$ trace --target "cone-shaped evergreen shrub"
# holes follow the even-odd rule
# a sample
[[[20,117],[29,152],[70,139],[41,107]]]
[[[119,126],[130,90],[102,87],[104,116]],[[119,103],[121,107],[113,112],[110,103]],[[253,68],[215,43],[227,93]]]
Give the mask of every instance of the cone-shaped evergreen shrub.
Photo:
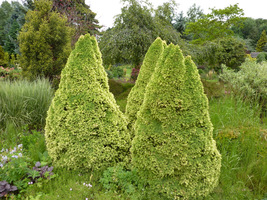
[[[166,43],[159,38],[157,38],[151,45],[148,50],[146,54],[137,79],[134,87],[132,88],[127,100],[126,111],[126,115],[128,116],[129,124],[128,126],[131,130],[136,120],[136,116],[138,111],[139,111],[141,105],[142,105],[147,84],[149,81],[152,75],[157,64],[158,60],[162,53],[166,44]]]
[[[148,190],[158,194],[163,199],[194,199],[206,196],[216,185],[218,181],[220,171],[221,159],[219,152],[217,151],[215,142],[212,137],[213,128],[209,117],[208,108],[208,101],[203,91],[203,87],[196,67],[190,57],[184,58],[179,47],[171,44],[165,49],[156,69],[147,86],[144,101],[137,115],[137,119],[135,125],[135,136],[132,143],[132,161],[133,167],[137,169],[141,177],[148,182],[149,188]]]
[[[103,71],[100,59],[101,57],[97,44],[94,38],[87,35],[81,36],[70,56],[66,65],[62,71],[60,84],[48,112],[48,116],[46,122],[45,133],[48,151],[56,166],[66,167],[70,169],[95,170],[107,167],[124,160],[129,153],[130,143],[130,136],[127,130],[127,124],[126,119],[119,109],[112,94],[108,90],[108,85],[106,75]]]

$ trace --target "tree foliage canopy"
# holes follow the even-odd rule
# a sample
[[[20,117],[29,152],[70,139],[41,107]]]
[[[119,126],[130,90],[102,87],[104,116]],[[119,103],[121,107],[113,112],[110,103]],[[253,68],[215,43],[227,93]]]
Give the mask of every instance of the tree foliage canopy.
[[[223,9],[211,9],[211,13],[203,16],[204,17],[199,19],[195,22],[190,22],[187,26],[185,30],[185,34],[194,36],[193,37],[193,39],[192,43],[198,44],[202,44],[206,41],[210,41],[215,39],[233,35],[234,33],[231,29],[232,26],[241,26],[244,19],[243,16],[244,14],[243,9],[239,8],[237,3],[236,5],[231,5]]]
[[[14,53],[18,54],[19,52],[18,40],[17,39],[19,32],[21,28],[25,22],[25,15],[27,11],[27,8],[26,8],[18,2],[13,1],[10,3],[6,1],[5,1],[1,4],[0,11],[0,45],[2,45],[5,51],[9,53],[10,54]]]
[[[23,27],[20,33],[19,38],[21,55],[20,59],[20,63],[23,70],[23,74],[27,77],[31,78],[35,78],[37,76],[43,76],[49,78],[50,80],[54,78],[54,76],[59,75],[66,62],[68,57],[71,50],[70,42],[71,38],[71,32],[70,28],[66,26],[67,20],[59,14],[52,11],[52,2],[48,0],[40,0],[35,2],[36,9],[33,11],[28,11],[26,15],[26,22]]]
[[[99,32],[99,28],[102,27],[98,25],[98,21],[95,17],[97,16],[96,15],[85,2],[85,0],[53,0],[53,10],[54,10],[66,16],[70,27],[74,28],[75,32],[72,41],[72,45],[76,42],[80,35],[82,35],[88,33],[92,35],[98,34]]]
[[[244,42],[234,37],[225,37],[223,38],[219,38],[209,42],[207,42],[202,46],[194,46],[194,50],[192,52],[192,56],[198,65],[204,65],[215,70],[216,71],[220,71],[221,69],[221,65],[223,64],[233,69],[238,69],[241,64],[245,61],[246,55],[246,48]]]
[[[110,64],[119,63],[131,62],[135,65],[139,65],[142,61],[149,47],[155,39],[159,36],[168,43],[172,42],[176,44],[180,41],[179,33],[174,29],[170,21],[173,18],[169,16],[172,12],[174,4],[172,3],[166,3],[161,6],[156,10],[152,8],[149,4],[142,4],[135,0],[124,0],[124,6],[121,10],[121,14],[116,17],[114,27],[106,31],[100,39],[100,48],[103,54],[104,63]]]

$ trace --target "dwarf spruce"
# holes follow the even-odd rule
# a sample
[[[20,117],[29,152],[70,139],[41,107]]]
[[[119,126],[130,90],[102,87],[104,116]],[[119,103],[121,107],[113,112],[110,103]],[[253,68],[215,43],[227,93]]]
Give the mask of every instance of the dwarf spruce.
[[[138,172],[141,178],[147,181],[148,185],[148,190],[158,194],[163,199],[193,199],[202,198],[211,192],[218,182],[220,172],[221,156],[217,150],[215,142],[212,137],[213,127],[209,118],[208,105],[208,101],[203,91],[203,87],[196,67],[190,57],[184,58],[179,47],[171,44],[164,51],[156,69],[147,86],[143,103],[138,114],[134,129],[135,129],[135,136],[133,140],[131,149],[133,166]]]
[[[129,127],[131,130],[136,120],[137,113],[139,110],[141,105],[142,105],[147,84],[149,82],[150,78],[154,71],[157,64],[157,62],[163,51],[166,44],[167,43],[163,42],[160,38],[157,38],[151,45],[148,50],[146,54],[137,79],[134,87],[132,88],[127,100],[126,111],[126,116],[128,117],[129,123]]]
[[[115,103],[115,99],[109,91],[106,74],[103,68],[100,53],[95,38],[87,34],[80,37],[69,57],[66,65],[61,74],[61,82],[49,109],[46,122],[45,133],[48,151],[56,166],[65,167],[71,169],[92,170],[96,170],[110,166],[118,162],[124,161],[129,153],[130,143],[130,136],[127,130],[127,124],[124,116]]]

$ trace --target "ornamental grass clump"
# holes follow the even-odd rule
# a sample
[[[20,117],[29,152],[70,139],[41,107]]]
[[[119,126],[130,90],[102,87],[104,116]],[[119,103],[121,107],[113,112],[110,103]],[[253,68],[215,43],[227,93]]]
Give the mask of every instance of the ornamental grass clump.
[[[87,34],[79,39],[67,62],[66,66],[62,71],[60,84],[48,112],[48,116],[46,121],[45,134],[48,152],[53,161],[56,166],[65,167],[69,169],[88,170],[98,170],[112,165],[118,162],[125,161],[129,153],[130,143],[130,136],[127,130],[127,124],[126,119],[115,103],[114,97],[108,90],[108,85],[106,75],[102,65],[101,56],[95,38]]]
[[[148,191],[151,191],[162,199],[193,199],[202,198],[208,195],[213,189],[217,185],[220,172],[221,161],[221,157],[216,147],[215,141],[212,139],[213,129],[209,116],[208,107],[208,101],[203,91],[203,87],[200,80],[197,69],[190,57],[184,58],[179,47],[172,44],[166,47],[155,71],[147,85],[143,103],[137,115],[137,119],[135,125],[135,136],[132,143],[131,151],[133,168],[137,169],[140,177],[148,183]]]
[[[136,120],[137,113],[139,110],[143,102],[146,89],[146,87],[150,79],[150,78],[154,71],[157,64],[158,60],[162,53],[166,44],[166,43],[159,38],[157,38],[151,45],[148,50],[146,54],[137,79],[135,85],[130,92],[127,100],[126,111],[126,115],[128,118],[129,122],[128,126],[131,130]]]

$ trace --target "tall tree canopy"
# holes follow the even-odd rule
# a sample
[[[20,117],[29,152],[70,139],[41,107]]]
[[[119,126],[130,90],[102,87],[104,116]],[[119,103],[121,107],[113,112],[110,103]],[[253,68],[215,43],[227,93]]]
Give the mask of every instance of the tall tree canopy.
[[[26,21],[19,36],[20,48],[21,53],[20,62],[24,75],[30,78],[34,78],[37,76],[43,76],[47,77],[51,80],[57,75],[59,75],[62,69],[65,65],[71,50],[70,41],[71,40],[70,29],[67,25],[67,20],[58,13],[52,11],[52,1],[48,0],[39,0],[35,2],[36,9],[32,11],[27,12],[26,17]]]
[[[103,54],[103,59],[105,63],[110,64],[118,63],[123,62],[130,62],[135,65],[139,65],[142,61],[149,47],[155,39],[159,36],[168,43],[172,42],[176,44],[180,42],[180,38],[179,34],[173,27],[171,23],[172,19],[172,11],[175,5],[174,2],[166,3],[154,10],[149,4],[145,3],[140,3],[136,0],[124,0],[124,6],[121,10],[121,14],[118,15],[115,20],[115,24],[113,28],[107,30],[103,35],[100,40],[100,47]]]
[[[202,44],[206,41],[210,41],[218,38],[222,38],[228,36],[232,36],[234,33],[231,29],[232,26],[241,26],[244,19],[243,16],[244,14],[243,9],[239,8],[237,3],[236,5],[231,5],[223,9],[211,9],[211,13],[203,16],[203,18],[201,18],[194,22],[190,22],[187,26],[185,30],[185,34],[194,36],[193,37],[193,39],[192,43],[198,44]]]
[[[15,53],[19,53],[19,49],[17,37],[21,28],[25,22],[25,15],[27,11],[27,8],[26,8],[18,2],[14,1],[10,3],[6,1],[5,1],[1,4],[0,9],[0,45],[3,46],[4,50],[10,54]]]
[[[53,0],[53,10],[57,11],[62,14],[63,14],[68,17],[67,18],[69,25],[75,29],[75,31],[74,36],[72,40],[72,44],[74,44],[78,39],[80,35],[85,35],[83,34],[89,33],[92,35],[98,34],[99,32],[99,28],[102,27],[98,25],[99,21],[95,18],[97,14],[93,12],[87,4],[86,6],[85,0]]]

